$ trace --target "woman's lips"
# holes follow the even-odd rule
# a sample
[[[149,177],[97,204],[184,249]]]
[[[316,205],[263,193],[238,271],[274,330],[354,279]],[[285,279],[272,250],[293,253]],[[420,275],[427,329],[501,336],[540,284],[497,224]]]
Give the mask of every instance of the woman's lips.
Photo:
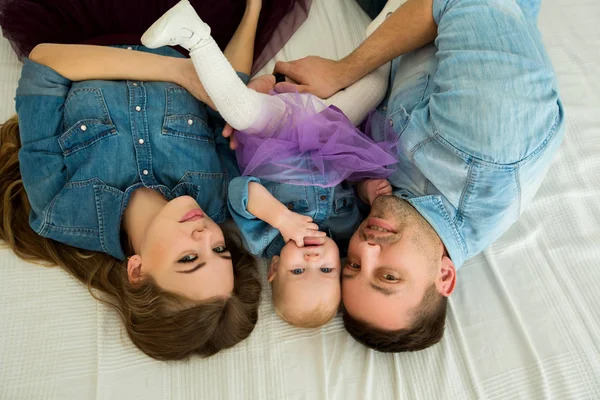
[[[202,210],[198,209],[194,209],[183,216],[183,217],[179,222],[181,223],[191,221],[195,221],[203,218],[204,216]]]

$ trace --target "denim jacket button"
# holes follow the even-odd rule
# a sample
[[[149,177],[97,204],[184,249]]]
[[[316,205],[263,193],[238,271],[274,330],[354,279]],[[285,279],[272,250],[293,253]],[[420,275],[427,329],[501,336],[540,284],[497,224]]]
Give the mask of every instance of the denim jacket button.
[[[289,210],[293,210],[294,207],[293,204],[292,205],[291,203],[287,205],[287,207]]]
[[[127,50],[133,50],[133,48],[131,47],[127,47]]]
[[[80,129],[82,130],[80,131],[85,131],[87,130],[87,126],[85,125],[81,125]]]
[[[144,144],[144,140],[143,139],[139,139],[138,142],[140,144]]]
[[[321,197],[320,195],[320,200],[325,201],[327,198],[327,196],[323,195]]]
[[[192,119],[188,119],[187,123],[189,124],[187,125],[193,125],[193,123],[194,123]]]
[[[141,111],[141,107],[140,106],[136,106],[135,109],[138,113],[139,112]]]
[[[148,175],[149,173],[149,171],[148,170],[144,170],[142,171],[143,175]]]
[[[389,125],[392,126],[394,125],[393,119],[392,121],[390,118],[389,123]]]

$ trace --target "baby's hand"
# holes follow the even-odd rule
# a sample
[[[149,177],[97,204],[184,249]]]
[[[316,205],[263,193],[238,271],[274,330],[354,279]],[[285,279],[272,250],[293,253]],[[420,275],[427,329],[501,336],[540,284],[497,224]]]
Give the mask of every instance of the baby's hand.
[[[385,179],[368,179],[370,180],[363,181],[358,184],[358,190],[359,196],[363,202],[372,205],[373,201],[378,197],[384,195],[392,195],[392,188],[390,183]]]
[[[304,247],[304,237],[322,237],[326,235],[325,232],[320,232],[317,224],[313,223],[311,217],[301,215],[297,213],[289,211],[282,216],[281,221],[276,228],[280,231],[286,243],[290,240],[294,241],[298,247]]]

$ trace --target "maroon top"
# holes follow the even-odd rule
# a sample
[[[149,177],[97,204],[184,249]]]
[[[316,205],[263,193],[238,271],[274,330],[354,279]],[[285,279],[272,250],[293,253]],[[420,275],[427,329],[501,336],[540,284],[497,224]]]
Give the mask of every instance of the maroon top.
[[[62,43],[69,44],[80,43],[106,45],[117,44],[140,44],[140,37],[150,25],[179,0],[0,0],[0,23],[4,36],[8,39],[20,58],[25,56],[39,43]],[[283,46],[306,19],[312,0],[264,0],[255,43],[255,51],[253,73],[263,67]],[[242,18],[246,5],[246,0],[190,0],[200,17],[211,26],[213,37],[222,49],[227,45]]]

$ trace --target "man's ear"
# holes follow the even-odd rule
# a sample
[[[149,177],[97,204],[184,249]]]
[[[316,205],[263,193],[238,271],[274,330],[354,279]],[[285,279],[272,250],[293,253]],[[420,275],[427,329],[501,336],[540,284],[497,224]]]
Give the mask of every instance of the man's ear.
[[[129,282],[133,284],[139,284],[142,280],[142,261],[141,256],[137,255],[128,258],[127,271]]]
[[[270,267],[268,273],[268,282],[271,283],[275,278],[279,264],[280,258],[279,256],[273,256],[273,257],[270,263]]]
[[[449,297],[454,290],[456,282],[456,272],[455,267],[451,259],[446,255],[442,255],[441,263],[438,278],[436,285],[438,291],[441,295],[445,297]]]

